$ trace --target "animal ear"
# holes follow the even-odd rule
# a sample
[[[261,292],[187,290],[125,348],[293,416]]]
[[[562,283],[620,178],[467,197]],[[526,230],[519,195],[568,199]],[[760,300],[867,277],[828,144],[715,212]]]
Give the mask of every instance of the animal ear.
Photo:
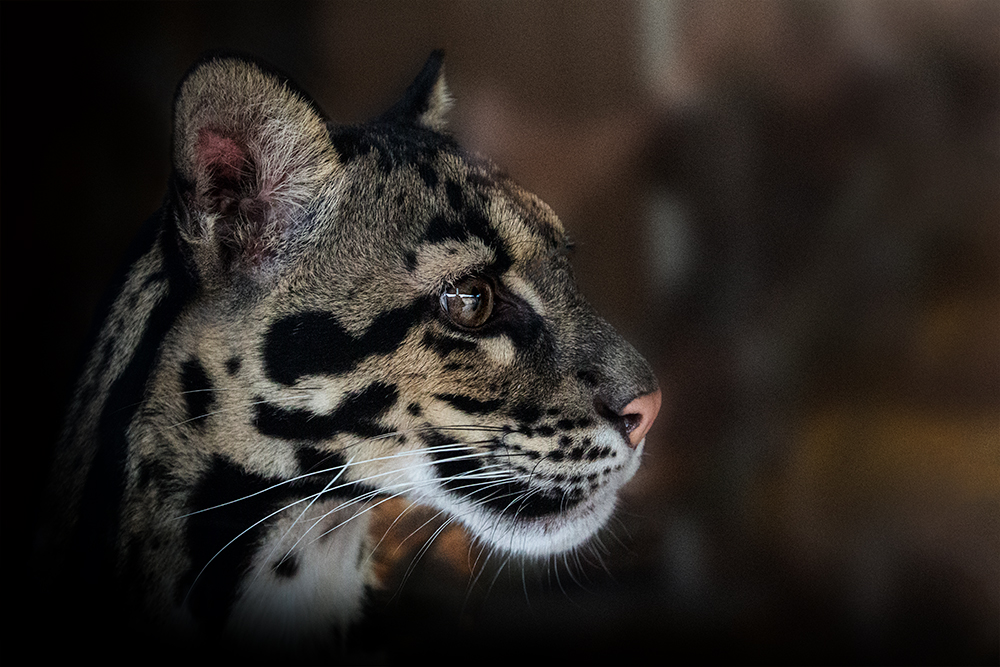
[[[447,123],[446,115],[453,102],[445,81],[443,69],[444,51],[435,49],[430,55],[419,74],[407,89],[402,98],[378,119],[382,121],[399,122],[420,126],[436,131],[444,131]]]
[[[208,59],[195,66],[182,82],[177,95],[174,112],[173,154],[181,236],[192,250],[195,263],[201,273],[228,272],[235,268],[256,269],[280,254],[294,239],[295,228],[306,222],[308,208],[318,192],[340,168],[330,143],[324,119],[312,102],[282,78],[249,61],[230,57]]]

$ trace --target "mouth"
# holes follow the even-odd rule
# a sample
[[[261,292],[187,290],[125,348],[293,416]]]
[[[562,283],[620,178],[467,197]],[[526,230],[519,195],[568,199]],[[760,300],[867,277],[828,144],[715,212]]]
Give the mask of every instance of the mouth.
[[[473,501],[471,509],[464,501],[461,509],[452,508],[452,513],[479,539],[507,552],[532,557],[541,557],[568,551],[584,543],[603,527],[612,514],[617,501],[617,494],[613,489],[603,488],[596,493],[578,496],[571,500],[564,497],[539,492],[519,499],[496,500],[486,503]]]

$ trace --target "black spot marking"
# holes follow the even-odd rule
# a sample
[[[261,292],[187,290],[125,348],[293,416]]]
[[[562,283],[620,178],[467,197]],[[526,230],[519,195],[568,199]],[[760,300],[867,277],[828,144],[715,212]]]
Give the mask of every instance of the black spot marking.
[[[436,460],[434,465],[439,478],[446,489],[483,507],[487,507],[495,512],[523,519],[533,519],[565,511],[580,502],[581,497],[534,489],[519,481],[514,481],[498,484],[470,478],[480,467],[479,459],[468,455],[475,453],[472,448],[456,451],[436,451],[432,455]],[[432,432],[421,436],[431,448],[452,445],[451,439],[439,433]]]
[[[372,143],[360,128],[347,127],[345,128],[339,128],[337,132],[331,134],[331,141],[341,160],[345,164],[351,162],[359,156],[370,153],[375,147]]]
[[[552,426],[548,425],[543,425],[536,428],[536,434],[543,437],[550,437],[555,434],[555,430]]]
[[[575,422],[571,419],[562,419],[556,422],[556,428],[564,431],[573,430]]]
[[[489,414],[494,412],[504,403],[503,399],[480,400],[467,396],[455,394],[435,394],[435,398],[437,398],[448,403],[458,409],[469,414]]]
[[[290,484],[280,484],[281,478],[263,476],[245,469],[221,455],[214,455],[192,491],[188,507],[191,514],[186,521],[186,537],[191,559],[191,567],[182,577],[175,594],[179,604],[186,598],[193,615],[207,625],[208,629],[221,630],[236,598],[239,583],[249,568],[252,555],[259,543],[259,536],[268,523],[257,524],[262,518],[298,499],[325,492],[331,496],[352,498],[370,494],[373,489],[361,483],[338,484],[336,488],[328,488],[330,481],[344,462],[338,455],[329,456],[312,448],[301,448],[295,452],[303,468],[319,464],[335,470],[326,474],[310,476]],[[281,566],[286,574],[293,574],[298,564],[291,557]]]
[[[407,307],[393,309],[379,315],[362,337],[355,337],[347,332],[331,312],[311,311],[288,316],[275,322],[266,335],[263,353],[266,372],[271,379],[286,385],[293,385],[299,378],[309,375],[334,375],[344,373],[368,356],[386,354],[395,350],[420,318],[423,310],[423,302],[416,302]]]
[[[477,343],[453,337],[438,335],[427,330],[421,342],[423,346],[434,351],[442,358],[446,357],[454,351],[473,351],[477,349]]]
[[[553,407],[555,408],[550,408],[546,410],[546,415],[551,416],[556,416],[560,414],[561,412],[560,408],[559,408]]]
[[[288,555],[277,561],[273,566],[272,569],[276,577],[286,579],[292,578],[298,573],[299,567],[299,559],[293,555]]]
[[[459,448],[454,446],[453,439],[441,433],[431,431],[420,435],[431,450],[431,454],[435,461],[434,466],[445,488],[452,491],[464,491],[468,489],[471,482],[461,478],[480,470],[480,463],[475,457],[469,456],[475,452],[470,448]]]
[[[296,448],[295,453],[301,475],[313,476],[321,472],[335,474],[341,471],[345,465],[345,460],[341,454],[336,452],[326,452],[311,446],[303,446]]]
[[[411,272],[415,270],[418,264],[418,259],[416,253],[412,251],[407,251],[404,256],[404,260],[406,265],[407,271]]]
[[[191,359],[183,364],[181,370],[181,385],[187,408],[187,419],[197,427],[203,429],[206,424],[204,417],[212,411],[215,403],[214,389],[202,364],[196,359]]]
[[[163,483],[166,479],[170,477],[170,472],[166,465],[161,461],[156,459],[143,459],[138,466],[137,489],[142,491],[146,490],[151,485],[158,485]]]
[[[348,163],[362,156],[373,155],[378,169],[385,175],[389,175],[398,167],[433,162],[442,150],[457,151],[457,145],[453,138],[421,127],[400,125],[398,120],[389,113],[364,126],[337,128],[330,133],[331,141],[344,163]]]
[[[568,453],[570,458],[576,461],[582,460],[585,451],[583,447],[576,447]]]
[[[243,469],[224,457],[216,455],[194,489],[188,510],[195,513],[187,518],[187,541],[191,559],[191,568],[182,579],[177,594],[180,600],[187,598],[192,615],[220,631],[235,600],[238,584],[248,566],[261,527],[254,524],[269,513],[274,499],[272,495],[258,493],[272,484],[271,480]]]
[[[419,417],[422,413],[422,409],[420,405],[412,401],[407,407],[407,412],[415,417]]]
[[[438,175],[435,169],[429,163],[419,163],[417,166],[418,172],[421,178],[427,187],[431,189],[437,188],[438,180]]]
[[[561,447],[566,448],[572,445],[572,439],[568,436],[564,435],[559,437],[558,444]]]
[[[460,213],[464,206],[462,188],[456,181],[449,179],[446,184],[446,194],[448,199],[449,205],[453,211]]]
[[[538,420],[541,416],[541,410],[535,405],[531,403],[523,403],[512,406],[509,412],[510,416],[522,424],[532,424]]]
[[[502,275],[512,266],[513,260],[504,241],[490,224],[486,216],[478,210],[471,210],[465,216],[465,227],[468,233],[481,239],[485,245],[493,250],[495,258],[489,270],[496,275]]]
[[[397,401],[398,391],[395,386],[375,381],[363,390],[348,395],[332,414],[321,415],[305,410],[287,410],[262,400],[258,403],[255,426],[261,434],[287,440],[306,441],[320,441],[330,439],[340,433],[351,433],[365,437],[372,437],[392,432],[378,423],[378,418]]]
[[[231,376],[235,376],[239,371],[241,367],[242,363],[242,359],[238,356],[233,356],[226,361],[225,365],[227,373]]]
[[[564,453],[558,450],[554,450],[549,452],[547,456],[550,460],[558,462],[564,460]]]
[[[425,234],[425,240],[430,243],[435,244],[451,240],[459,242],[463,242],[468,239],[469,234],[465,228],[457,221],[446,217],[442,215],[437,215],[429,221]]]

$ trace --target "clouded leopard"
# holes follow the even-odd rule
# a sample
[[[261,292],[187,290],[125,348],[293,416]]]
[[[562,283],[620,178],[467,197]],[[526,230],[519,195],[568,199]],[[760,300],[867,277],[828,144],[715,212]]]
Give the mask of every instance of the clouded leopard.
[[[171,176],[162,208],[145,225],[109,301],[69,409],[51,495],[58,499],[56,540],[67,555],[64,571],[127,618],[131,628],[182,643],[232,640],[252,646],[323,646],[359,616],[371,578],[368,556],[378,536],[369,534],[368,509],[397,496],[439,510],[489,548],[536,557],[576,549],[604,525],[615,505],[616,492],[637,470],[646,434],[659,409],[660,394],[649,366],[579,295],[570,272],[567,235],[553,211],[486,161],[463,151],[443,127],[450,99],[435,52],[398,103],[376,119],[357,127],[333,124],[289,80],[243,57],[217,56],[200,61],[183,79],[175,99]]]

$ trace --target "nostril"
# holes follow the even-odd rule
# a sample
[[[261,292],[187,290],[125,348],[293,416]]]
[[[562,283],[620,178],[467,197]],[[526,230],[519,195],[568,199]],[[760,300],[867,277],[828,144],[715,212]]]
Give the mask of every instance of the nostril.
[[[641,425],[642,419],[642,414],[632,413],[630,414],[625,414],[620,417],[623,421],[626,434],[630,434]]]
[[[632,447],[637,447],[645,437],[652,425],[660,409],[662,398],[662,392],[658,389],[651,393],[640,396],[629,403],[622,411],[622,419],[625,426],[626,438]]]
[[[624,415],[620,415],[616,412],[602,399],[598,397],[594,399],[594,406],[595,410],[599,416],[609,421],[627,441],[629,438],[629,432],[634,426],[631,422],[631,418],[635,416],[630,414]]]
[[[611,422],[630,446],[637,447],[646,435],[657,415],[661,404],[661,393],[659,389],[651,393],[636,398],[627,404],[620,412],[616,412],[602,398],[595,398],[594,403],[595,411],[602,417]]]

